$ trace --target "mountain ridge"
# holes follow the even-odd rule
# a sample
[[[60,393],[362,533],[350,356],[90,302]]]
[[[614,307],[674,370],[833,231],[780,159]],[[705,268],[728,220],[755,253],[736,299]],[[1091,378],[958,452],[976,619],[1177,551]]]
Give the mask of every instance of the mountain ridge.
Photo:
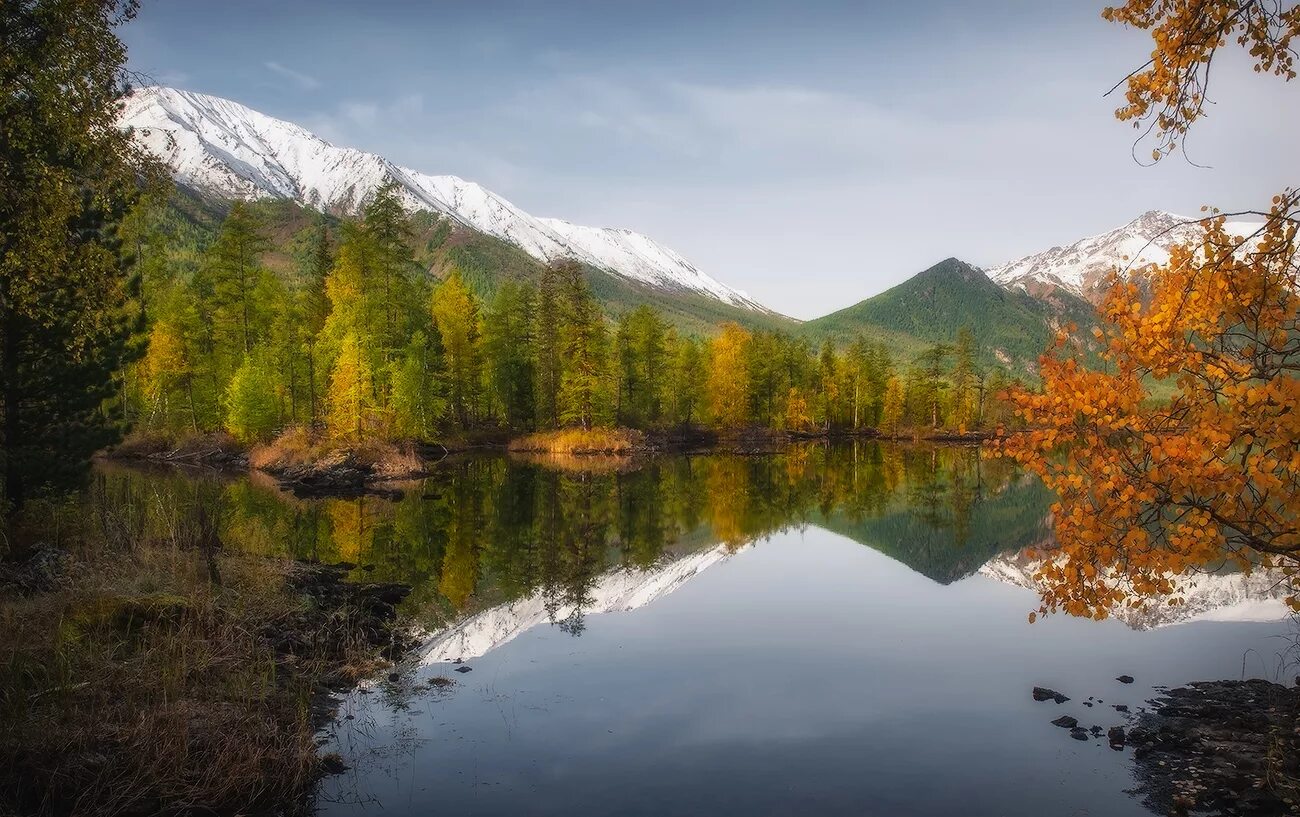
[[[124,103],[117,123],[134,131],[138,142],[169,166],[179,183],[202,193],[232,199],[288,198],[327,213],[355,215],[372,192],[387,181],[397,182],[402,203],[410,213],[423,210],[444,214],[464,225],[514,245],[545,264],[567,256],[613,275],[661,290],[695,293],[744,310],[771,315],[779,314],[705,274],[679,254],[641,234],[621,228],[586,227],[565,221],[532,216],[483,186],[454,175],[430,175],[394,163],[379,155],[332,144],[304,128],[223,98],[161,86],[138,88]]]

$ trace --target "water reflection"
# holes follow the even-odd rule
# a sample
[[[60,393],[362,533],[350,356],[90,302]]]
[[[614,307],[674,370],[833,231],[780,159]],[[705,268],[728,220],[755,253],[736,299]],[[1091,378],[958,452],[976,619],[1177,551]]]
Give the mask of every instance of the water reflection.
[[[503,456],[464,457],[443,463],[429,479],[397,485],[402,498],[299,499],[280,490],[271,478],[256,472],[241,478],[105,466],[99,471],[100,493],[120,505],[126,493],[158,506],[189,502],[213,509],[224,546],[251,552],[363,565],[366,578],[412,584],[408,611],[433,633],[487,610],[537,608],[518,617],[557,624],[565,633],[581,634],[588,614],[611,609],[610,588],[621,582],[655,582],[656,572],[687,556],[733,550],[788,529],[812,524],[872,548],[939,584],[949,584],[980,571],[1004,581],[1032,588],[1035,563],[1021,554],[1051,544],[1049,494],[1036,479],[975,447],[924,447],[862,442],[840,446],[807,445],[774,456],[667,456],[640,463],[511,459]],[[1280,596],[1261,573],[1249,581],[1236,576],[1202,582],[1203,591],[1189,605],[1129,616],[1132,626],[1148,626],[1211,613],[1215,606],[1239,605],[1245,615],[1249,601]],[[1253,610],[1256,618],[1277,612],[1269,605]]]
[[[1154,604],[1105,623],[1058,617],[1030,626],[1024,615],[1036,605],[1034,574],[1051,542],[1050,497],[1036,480],[976,449],[861,444],[796,448],[780,455],[664,457],[637,464],[476,457],[445,461],[429,479],[399,486],[403,497],[306,500],[284,494],[264,475],[230,478],[102,468],[97,489],[106,502],[158,509],[188,503],[211,508],[224,546],[260,553],[358,563],[365,578],[413,584],[408,610],[430,632],[418,657],[344,699],[323,751],[339,751],[352,769],[322,782],[320,813],[354,815],[377,808],[401,814],[727,814],[1142,814],[1142,806],[1122,793],[1131,786],[1126,755],[1074,740],[1050,721],[1063,712],[1103,728],[1115,724],[1114,703],[1137,709],[1158,685],[1250,673],[1272,677],[1281,592],[1266,574],[1199,576],[1184,606]],[[1065,709],[1031,699],[1033,684],[1064,690],[1073,700]],[[165,526],[170,517],[155,512],[139,524]],[[1132,686],[1116,682],[1121,672],[1140,679]]]
[[[224,544],[249,552],[363,564],[375,579],[408,582],[417,588],[411,604],[432,628],[463,614],[539,594],[549,615],[567,630],[578,633],[602,576],[613,569],[645,569],[719,543],[733,549],[790,527],[814,522],[877,548],[937,581],[948,582],[971,573],[994,554],[1027,546],[1045,535],[1046,492],[1002,461],[989,460],[976,448],[909,448],[862,443],[840,447],[808,446],[779,455],[758,457],[716,456],[659,458],[632,468],[557,468],[554,463],[481,456],[444,463],[430,479],[399,485],[403,498],[299,499],[282,492],[265,474],[232,479],[106,467],[100,477],[118,492],[126,486],[146,495],[190,497],[215,507]]]

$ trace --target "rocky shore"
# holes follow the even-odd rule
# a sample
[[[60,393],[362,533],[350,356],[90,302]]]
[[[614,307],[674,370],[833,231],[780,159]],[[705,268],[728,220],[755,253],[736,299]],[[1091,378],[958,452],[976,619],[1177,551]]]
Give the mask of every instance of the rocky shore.
[[[1123,722],[1106,727],[1095,725],[1085,728],[1074,715],[1062,714],[1050,722],[1078,741],[1093,741],[1117,751],[1131,750],[1136,787],[1130,792],[1157,815],[1219,815],[1235,817],[1277,817],[1300,814],[1300,678],[1295,688],[1257,679],[1250,680],[1198,682],[1164,692],[1133,713],[1126,704],[1103,708],[1104,702],[1091,698],[1081,703],[1098,715],[1110,708]],[[1054,690],[1035,686],[1031,692],[1035,701],[1062,704],[1072,699]],[[1124,684],[1134,680],[1126,675],[1115,679]]]

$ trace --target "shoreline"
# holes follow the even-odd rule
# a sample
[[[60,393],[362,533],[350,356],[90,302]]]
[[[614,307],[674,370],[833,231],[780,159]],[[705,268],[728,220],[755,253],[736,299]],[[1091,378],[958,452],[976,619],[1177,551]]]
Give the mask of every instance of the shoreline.
[[[140,543],[133,575],[122,573],[116,553],[81,554],[45,547],[33,551],[25,561],[0,563],[0,589],[14,657],[75,650],[43,664],[69,663],[64,673],[5,673],[0,698],[15,715],[0,746],[6,770],[0,776],[0,812],[64,814],[82,813],[132,815],[183,813],[196,801],[215,814],[302,814],[320,777],[344,770],[341,758],[322,753],[316,737],[336,717],[341,696],[399,661],[417,645],[412,627],[399,616],[398,607],[411,591],[410,585],[355,580],[356,564],[293,561],[242,554],[170,553],[156,545]],[[69,621],[80,631],[76,647],[59,645]],[[53,631],[38,625],[53,609],[61,622]],[[123,669],[123,650],[132,666]]]
[[[885,435],[874,429],[795,432],[758,428],[723,431],[699,428],[644,432],[621,429],[599,429],[593,433],[622,435],[617,443],[554,447],[545,439],[556,432],[546,432],[434,442],[365,441],[361,445],[297,449],[286,456],[274,450],[279,440],[267,445],[247,446],[220,432],[178,439],[159,436],[130,439],[97,455],[95,459],[128,464],[142,464],[176,468],[199,468],[231,474],[259,471],[275,478],[282,488],[302,498],[374,495],[400,498],[401,491],[392,484],[429,477],[443,460],[479,452],[554,461],[577,466],[618,461],[629,464],[655,456],[706,455],[759,456],[783,453],[793,446],[815,443],[831,444],[858,441],[875,441],[904,445],[979,446],[996,437],[992,432],[961,433],[941,431],[923,435]]]

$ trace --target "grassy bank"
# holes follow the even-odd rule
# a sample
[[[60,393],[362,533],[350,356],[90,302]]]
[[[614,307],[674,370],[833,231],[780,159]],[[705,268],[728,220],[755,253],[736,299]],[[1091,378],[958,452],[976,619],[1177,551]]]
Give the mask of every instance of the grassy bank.
[[[566,428],[529,434],[513,439],[508,446],[510,451],[519,452],[576,455],[623,455],[635,453],[646,449],[646,437],[641,431],[624,428]]]
[[[200,508],[76,507],[41,523],[58,545],[43,544],[0,562],[0,783],[0,813],[71,815],[226,813],[292,809],[323,769],[312,740],[325,693],[376,671],[393,639],[393,604],[402,594],[399,589],[341,583],[345,571],[222,552],[212,524]]]

